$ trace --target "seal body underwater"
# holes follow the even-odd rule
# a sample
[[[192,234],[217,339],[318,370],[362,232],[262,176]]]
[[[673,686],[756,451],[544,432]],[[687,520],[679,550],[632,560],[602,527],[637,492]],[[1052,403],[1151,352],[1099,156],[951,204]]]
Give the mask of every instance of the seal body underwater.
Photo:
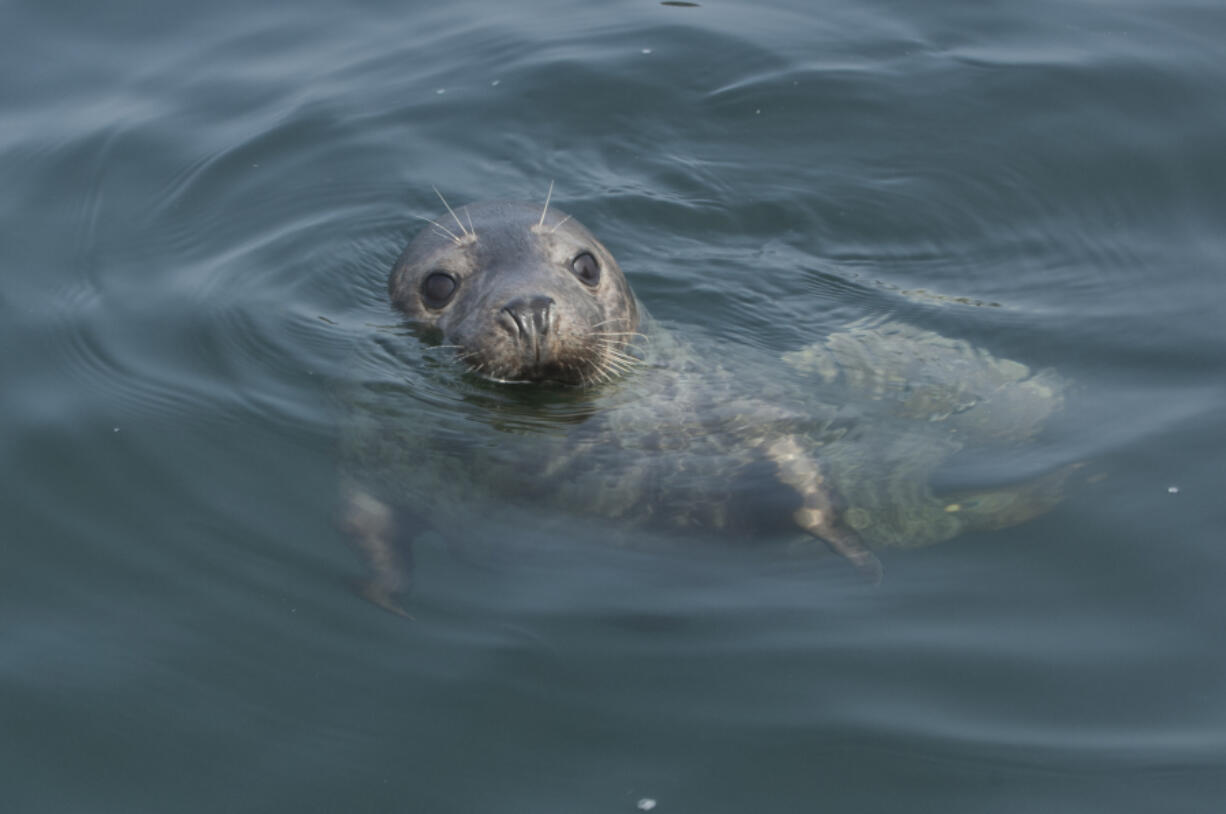
[[[882,572],[874,548],[931,544],[969,530],[1004,527],[1035,517],[1058,503],[1066,469],[1023,484],[948,495],[934,493],[930,475],[966,445],[1009,446],[1031,439],[1063,402],[1061,378],[901,322],[863,320],[780,358],[742,358],[688,342],[654,322],[636,299],[613,255],[582,224],[554,207],[514,202],[469,204],[429,223],[396,261],[387,286],[392,304],[412,326],[441,376],[455,384],[465,409],[430,409],[427,423],[405,406],[422,397],[422,388],[396,381],[363,383],[347,398],[350,415],[342,434],[347,525],[372,570],[364,593],[380,606],[399,612],[410,568],[404,538],[428,529],[464,542],[475,508],[503,507],[503,524],[547,526],[551,512],[592,518],[629,536],[648,525],[674,530],[733,531],[752,537],[760,524],[834,550],[874,581]],[[757,510],[748,496],[773,495]],[[407,514],[410,528],[396,527]]]

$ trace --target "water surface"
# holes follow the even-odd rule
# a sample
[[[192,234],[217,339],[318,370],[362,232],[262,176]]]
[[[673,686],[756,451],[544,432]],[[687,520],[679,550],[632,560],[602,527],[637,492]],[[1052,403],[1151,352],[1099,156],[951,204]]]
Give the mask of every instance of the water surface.
[[[1226,12],[1215,2],[705,4],[692,8],[636,3],[95,4],[16,1],[0,9],[0,400],[4,530],[0,567],[0,782],[10,811],[631,811],[650,798],[658,811],[1216,811],[1226,790],[1226,682],[1222,451],[1226,437],[1226,334],[1222,321],[1226,207]],[[1065,414],[1039,441],[1012,455],[974,462],[986,477],[1008,480],[1082,460],[1096,477],[1050,514],[1025,526],[884,557],[888,577],[876,590],[825,560],[795,562],[753,548],[685,547],[660,552],[546,545],[534,557],[463,557],[429,536],[421,543],[412,622],[378,611],[351,590],[363,567],[337,527],[337,384],[396,363],[386,342],[413,342],[385,301],[384,280],[400,248],[439,207],[431,184],[456,201],[542,197],[554,179],[556,200],[600,235],[660,323],[694,338],[776,357],[866,315],[896,318],[1062,374],[1076,385]]]

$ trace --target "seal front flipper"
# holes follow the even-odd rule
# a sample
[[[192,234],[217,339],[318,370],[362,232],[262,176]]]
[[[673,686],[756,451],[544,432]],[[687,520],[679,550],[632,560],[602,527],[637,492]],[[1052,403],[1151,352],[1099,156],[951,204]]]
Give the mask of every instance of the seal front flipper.
[[[412,618],[400,602],[407,591],[411,580],[412,554],[409,546],[398,543],[395,537],[394,513],[390,507],[367,493],[356,488],[348,488],[345,493],[344,524],[355,545],[368,564],[369,576],[360,586],[359,591],[370,602],[394,614]]]
[[[798,525],[806,531],[822,540],[834,550],[848,560],[875,585],[880,583],[883,571],[880,561],[863,543],[856,534],[839,523],[837,509],[830,489],[826,486],[817,461],[803,449],[794,436],[789,435],[771,441],[765,448],[766,455],[777,467],[779,480],[794,489],[802,498],[802,506],[792,515]]]

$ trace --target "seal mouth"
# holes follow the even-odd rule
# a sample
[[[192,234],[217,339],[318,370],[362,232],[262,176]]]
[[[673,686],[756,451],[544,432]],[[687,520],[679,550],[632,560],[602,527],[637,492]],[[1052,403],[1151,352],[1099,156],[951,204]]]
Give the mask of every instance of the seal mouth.
[[[580,367],[575,365],[567,365],[554,361],[542,362],[535,360],[528,364],[520,365],[492,366],[487,363],[474,363],[475,359],[461,359],[471,372],[491,382],[513,385],[555,384],[570,386],[581,386],[591,383]]]
[[[505,384],[552,384],[577,387],[591,386],[610,381],[626,373],[642,361],[637,356],[627,351],[623,344],[597,337],[579,348],[567,347],[566,356],[558,356],[547,341],[502,348],[504,352],[491,355],[488,345],[477,343],[475,347],[457,349],[456,358],[471,373],[488,381]]]

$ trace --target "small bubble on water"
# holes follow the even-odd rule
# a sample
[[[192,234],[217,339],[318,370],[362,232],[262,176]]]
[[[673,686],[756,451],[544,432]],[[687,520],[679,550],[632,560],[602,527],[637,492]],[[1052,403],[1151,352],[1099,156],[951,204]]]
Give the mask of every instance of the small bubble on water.
[[[653,52],[651,48],[643,48],[642,50],[641,48],[641,53],[645,55],[649,55],[653,53]]]
[[[1169,494],[1178,494],[1180,490],[1179,486],[1175,485],[1169,485],[1167,490]]]
[[[437,95],[441,95],[445,94],[446,90],[447,89],[441,88],[440,88],[435,91]]]
[[[113,432],[116,433],[120,431],[120,429],[118,426],[114,426],[116,427],[113,427]]]
[[[642,811],[651,811],[657,806],[657,800],[650,798],[642,798],[636,804],[637,808]]]
[[[491,86],[497,86],[501,83],[501,79],[495,79],[490,82]]]

